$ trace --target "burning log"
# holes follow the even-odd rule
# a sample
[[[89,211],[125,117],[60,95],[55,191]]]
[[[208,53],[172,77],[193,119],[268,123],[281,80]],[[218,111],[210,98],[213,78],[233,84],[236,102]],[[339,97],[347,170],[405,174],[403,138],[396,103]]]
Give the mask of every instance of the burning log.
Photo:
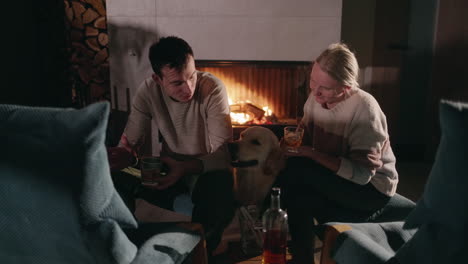
[[[267,106],[262,109],[253,104],[249,102],[239,102],[241,103],[230,104],[231,118],[233,124],[249,125],[256,124],[274,124],[278,122],[277,118],[271,111]]]
[[[255,119],[259,119],[259,120],[264,116],[265,112],[265,111],[258,107],[250,103],[237,103],[239,104],[234,104],[230,105],[231,109],[231,112],[241,113],[245,113],[250,115],[254,117]]]

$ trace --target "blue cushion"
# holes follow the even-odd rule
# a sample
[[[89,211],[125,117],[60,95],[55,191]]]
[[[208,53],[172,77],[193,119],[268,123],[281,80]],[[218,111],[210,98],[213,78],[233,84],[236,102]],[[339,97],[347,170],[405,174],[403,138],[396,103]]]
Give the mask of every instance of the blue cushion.
[[[373,216],[371,217],[370,222],[386,222],[401,221],[405,219],[408,215],[415,207],[415,203],[407,198],[397,193],[392,196],[387,204]]]
[[[119,226],[136,227],[136,222],[114,189],[110,175],[104,143],[109,107],[108,103],[97,103],[80,110],[18,106],[14,105],[0,105],[0,137],[2,141],[2,147],[0,151],[0,173],[2,181],[0,188],[0,249],[0,263],[129,263],[136,254],[136,248],[123,233]]]
[[[396,257],[400,263],[412,263],[416,261],[422,263],[457,263],[460,259],[468,259],[468,248],[465,240],[468,235],[468,228],[466,224],[468,220],[468,179],[467,175],[468,165],[467,161],[468,153],[468,104],[444,101],[440,105],[440,122],[442,134],[435,161],[425,187],[424,194],[414,210],[408,215],[404,228],[420,227],[412,239],[408,242],[396,253]]]
[[[149,263],[170,263],[179,264],[183,262],[200,240],[199,235],[191,233],[185,230],[180,229],[160,233],[153,236],[142,245],[133,263],[147,263],[150,259]],[[174,245],[178,245],[175,248]]]
[[[399,194],[395,194],[390,200],[384,208],[371,217],[368,223],[347,223],[353,229],[342,233],[338,237],[332,253],[333,259],[339,263],[384,263],[391,258],[402,244],[409,240],[416,230],[414,229],[407,230],[403,229],[403,221],[411,210],[415,207],[415,203]],[[336,222],[329,222],[318,227],[318,235],[323,238],[323,234],[327,225],[343,224]]]
[[[468,176],[467,178],[468,164],[467,160],[468,154],[468,104],[445,101],[440,102],[440,114],[441,140],[437,152],[434,164],[430,173],[422,198],[417,204],[416,208],[410,213],[404,226],[409,228],[416,227],[428,222],[438,223],[458,228],[465,226],[468,221],[468,197],[467,193],[468,187]]]
[[[451,263],[466,263],[466,259],[468,258],[468,246],[465,241],[465,239],[454,239],[455,234],[451,232],[445,227],[439,224],[423,223],[418,229],[414,236],[396,252],[395,257],[398,261],[398,263],[423,263],[428,264]],[[466,239],[466,233],[462,235]]]
[[[413,236],[416,230],[405,230],[402,228],[403,222],[372,223],[359,223],[349,224],[353,229],[344,232],[338,237],[334,251],[332,252],[333,258],[337,263],[383,263],[391,258],[400,247]]]

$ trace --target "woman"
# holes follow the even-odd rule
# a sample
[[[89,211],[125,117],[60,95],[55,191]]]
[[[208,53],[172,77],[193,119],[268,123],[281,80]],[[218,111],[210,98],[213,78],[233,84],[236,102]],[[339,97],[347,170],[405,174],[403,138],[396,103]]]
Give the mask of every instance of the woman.
[[[277,182],[283,189],[283,200],[288,211],[294,263],[313,263],[314,235],[314,218],[320,223],[331,221],[368,221],[382,208],[395,193],[398,181],[398,175],[395,168],[395,157],[390,146],[386,118],[377,101],[368,93],[360,89],[357,82],[359,67],[355,56],[344,43],[332,44],[314,61],[310,76],[310,95],[304,106],[304,116],[300,125],[305,129],[303,142],[296,153],[284,151],[288,158],[286,167]]]

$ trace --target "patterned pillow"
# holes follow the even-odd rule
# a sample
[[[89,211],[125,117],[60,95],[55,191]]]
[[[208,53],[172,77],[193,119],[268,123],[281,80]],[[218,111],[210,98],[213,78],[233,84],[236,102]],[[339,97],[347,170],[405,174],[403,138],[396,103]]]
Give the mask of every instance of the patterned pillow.
[[[106,150],[104,144],[109,107],[108,103],[98,103],[79,110],[8,105],[0,105],[0,137],[2,144],[0,151],[0,173],[2,181],[0,188],[0,233],[5,234],[0,237],[0,263],[84,263],[88,262],[111,263],[129,263],[136,254],[136,248],[123,234],[119,226],[136,227],[136,222],[115,190],[110,175]]]

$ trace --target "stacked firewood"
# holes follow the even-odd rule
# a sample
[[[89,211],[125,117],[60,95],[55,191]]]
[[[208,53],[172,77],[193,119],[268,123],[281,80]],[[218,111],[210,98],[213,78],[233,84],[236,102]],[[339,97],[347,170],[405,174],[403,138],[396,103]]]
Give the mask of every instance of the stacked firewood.
[[[105,0],[64,0],[66,18],[69,23],[71,46],[71,62],[73,70],[76,74],[75,79],[84,87],[80,92],[85,104],[87,104],[104,99],[108,99],[110,92],[109,62],[108,39],[106,17]]]

